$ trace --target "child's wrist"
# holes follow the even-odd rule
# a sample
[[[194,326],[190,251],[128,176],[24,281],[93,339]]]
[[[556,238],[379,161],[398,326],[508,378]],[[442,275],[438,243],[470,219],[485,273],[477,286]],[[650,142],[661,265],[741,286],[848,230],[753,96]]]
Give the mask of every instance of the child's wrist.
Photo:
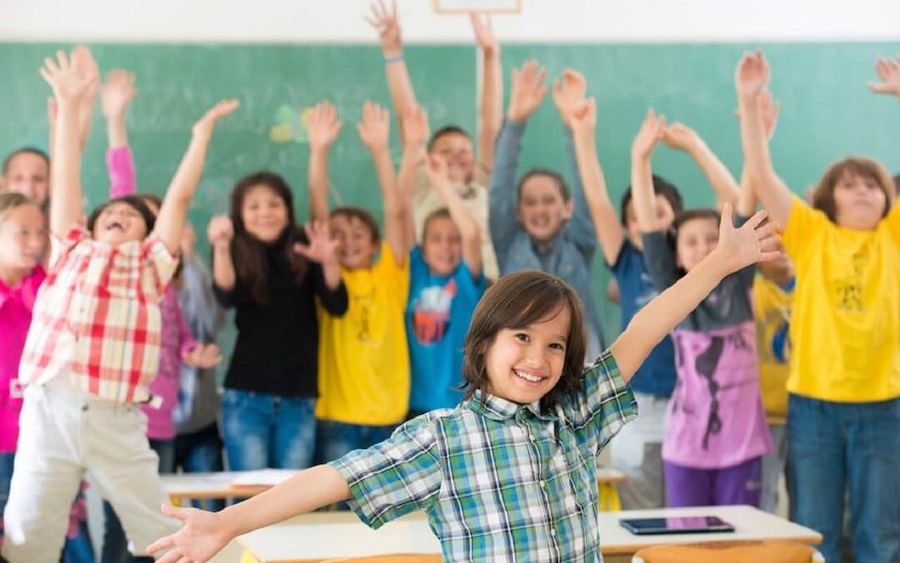
[[[385,65],[388,65],[404,61],[404,55],[402,51],[389,53],[384,51],[383,55],[383,61]]]

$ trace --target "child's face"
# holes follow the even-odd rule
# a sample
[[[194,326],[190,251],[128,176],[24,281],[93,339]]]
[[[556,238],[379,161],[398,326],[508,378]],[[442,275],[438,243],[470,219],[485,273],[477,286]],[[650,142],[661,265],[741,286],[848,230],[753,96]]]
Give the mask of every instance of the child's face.
[[[711,252],[715,249],[718,241],[718,225],[713,218],[697,218],[682,223],[679,228],[676,241],[676,264],[686,271],[690,271]]]
[[[3,179],[4,188],[9,191],[21,193],[36,202],[41,206],[46,202],[49,192],[49,168],[45,160],[38,155],[27,152],[17,154],[11,159]]]
[[[275,242],[282,234],[288,225],[288,211],[287,206],[283,198],[271,188],[263,184],[259,184],[249,189],[242,200],[240,212],[242,221],[247,232],[252,236],[265,243]]]
[[[377,245],[373,238],[370,230],[365,223],[354,217],[350,218],[344,215],[334,215],[330,221],[330,227],[332,238],[338,241],[337,251],[339,260],[342,266],[348,269],[359,269],[371,267],[375,255],[377,251]]]
[[[881,219],[887,204],[886,196],[880,185],[874,178],[848,174],[843,176],[837,183],[834,188],[833,194],[835,206],[835,215],[836,223],[843,227],[860,230],[873,230]]]
[[[571,218],[573,209],[573,200],[566,201],[563,196],[557,180],[549,176],[538,174],[528,178],[522,185],[517,210],[518,219],[525,230],[531,237],[539,242],[547,242],[554,238],[563,227],[566,221]]]
[[[105,207],[96,220],[93,227],[93,238],[98,241],[113,245],[142,240],[148,233],[144,219],[140,212],[129,204],[122,202],[115,202]]]
[[[44,215],[35,205],[18,205],[0,224],[0,268],[30,271],[40,263],[47,243],[47,234]]]
[[[472,141],[466,136],[460,133],[445,133],[437,138],[432,145],[430,154],[443,157],[448,164],[448,172],[451,181],[466,184],[472,181],[474,176],[475,162]]]
[[[667,231],[670,229],[675,216],[674,212],[668,199],[658,193],[655,196],[656,217],[657,221],[656,226],[656,230]],[[634,209],[633,201],[629,201],[625,209],[627,235],[631,243],[639,250],[643,251],[641,236],[641,232]]]
[[[540,399],[555,387],[561,376],[565,361],[571,314],[567,306],[556,315],[544,321],[534,323],[522,329],[500,329],[486,353],[487,389],[491,394],[519,404],[530,404]]]
[[[438,216],[428,221],[422,242],[422,257],[433,275],[448,276],[455,272],[462,258],[462,245],[460,233],[452,219],[448,217]]]

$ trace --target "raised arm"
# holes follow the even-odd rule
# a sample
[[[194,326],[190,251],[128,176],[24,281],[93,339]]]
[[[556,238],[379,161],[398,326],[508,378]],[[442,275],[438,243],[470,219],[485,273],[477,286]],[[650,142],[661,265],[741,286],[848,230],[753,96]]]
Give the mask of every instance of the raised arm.
[[[484,171],[491,171],[493,167],[495,142],[502,123],[503,86],[500,47],[493,30],[490,16],[471,13],[470,17],[476,41],[481,51],[482,57],[481,101],[480,118],[478,133],[478,145],[479,161]]]
[[[393,107],[398,120],[402,120],[408,110],[417,104],[414,90],[404,57],[402,40],[397,11],[396,0],[391,0],[390,10],[385,4],[384,0],[378,0],[370,4],[371,14],[365,18],[379,33],[379,40],[382,50],[387,81]]]
[[[415,228],[414,212],[413,208],[418,170],[426,157],[426,143],[429,136],[429,127],[427,115],[421,107],[417,106],[408,111],[406,116],[401,122],[403,133],[403,152],[400,169],[397,180],[400,203],[403,207],[404,234],[406,241],[406,246],[411,249],[415,245],[418,238]]]
[[[338,240],[331,238],[327,221],[314,220],[304,228],[308,243],[295,243],[293,250],[311,261],[319,263],[322,269],[325,288],[332,292],[339,287],[342,281],[339,261],[337,255]]]
[[[653,152],[657,144],[662,138],[665,127],[665,116],[659,116],[651,109],[647,114],[633,142],[631,152],[631,177],[633,204],[639,227],[641,232],[652,232],[658,230],[655,199],[652,176],[651,161]]]
[[[613,265],[616,260],[624,242],[624,233],[619,221],[616,210],[609,196],[603,172],[598,158],[595,138],[596,122],[596,101],[592,96],[580,106],[572,116],[571,123],[579,174],[584,187],[584,196],[593,221],[606,264]]]
[[[681,123],[674,123],[664,129],[662,139],[665,144],[671,148],[685,152],[692,158],[708,180],[715,194],[716,200],[716,208],[720,210],[726,203],[734,206],[737,202],[740,189],[738,184],[733,175],[704,141],[696,131]]]
[[[876,62],[876,72],[879,76],[880,82],[870,82],[868,86],[873,93],[891,95],[900,98],[900,57],[889,58],[879,57]]]
[[[78,121],[78,132],[81,151],[84,151],[90,134],[93,118],[94,107],[100,88],[100,75],[97,63],[89,49],[83,45],[75,48],[72,52],[72,64],[80,75],[86,77],[88,81],[88,86],[79,108]]]
[[[192,135],[188,148],[168,188],[158,215],[154,233],[173,255],[179,250],[183,227],[185,222],[188,208],[199,182],[205,161],[207,151],[216,124],[219,120],[235,111],[240,104],[236,99],[220,101],[203,115],[193,126]]]
[[[338,119],[337,108],[329,102],[321,102],[315,106],[307,124],[308,142],[310,150],[308,171],[309,191],[309,205],[311,218],[316,221],[328,221],[329,217],[328,194],[329,185],[328,174],[328,158],[330,147],[339,135],[343,123]]]
[[[482,271],[481,238],[478,224],[466,207],[461,197],[453,187],[450,179],[447,162],[441,156],[430,156],[425,169],[431,183],[437,190],[448,209],[454,223],[459,230],[462,242],[462,257],[471,274],[474,279],[481,279]]]
[[[779,240],[774,234],[777,227],[773,222],[760,226],[767,214],[763,211],[758,212],[739,229],[733,227],[732,207],[728,204],[723,208],[717,247],[677,282],[643,307],[634,317],[625,330],[610,347],[624,380],[628,382],[654,347],[670,332],[728,275],[754,263],[773,259],[779,256]]]
[[[398,264],[401,265],[409,251],[404,224],[404,207],[401,203],[396,184],[396,178],[389,147],[389,112],[377,104],[367,101],[363,107],[363,119],[356,125],[361,140],[368,150],[372,158],[384,204],[384,231],[385,241],[389,244]]]
[[[65,52],[61,50],[56,53],[56,60],[51,57],[45,58],[40,74],[53,90],[57,108],[56,127],[53,143],[53,163],[50,174],[50,232],[59,238],[63,238],[68,230],[78,221],[82,211],[81,151],[78,133],[78,111],[89,86],[89,78],[78,74]]]
[[[757,201],[755,190],[751,182],[745,169],[742,173],[740,189],[740,194],[735,209],[738,216],[749,217],[756,211]],[[763,129],[767,140],[770,140],[774,133],[780,111],[780,104],[774,101],[770,92],[767,90],[762,94],[760,102],[762,110],[760,115],[763,122]]]
[[[794,201],[789,189],[780,177],[774,171],[762,119],[762,94],[766,91],[770,75],[768,65],[761,52],[744,55],[738,66],[735,79],[739,105],[741,136],[747,178],[772,220],[785,227]]]
[[[212,249],[213,263],[212,273],[214,286],[223,292],[231,292],[236,286],[236,276],[231,249],[231,245],[234,235],[233,223],[228,216],[218,216],[212,218],[207,229],[207,235]]]
[[[232,540],[242,534],[280,522],[292,516],[303,514],[340,501],[349,499],[351,495],[349,487],[337,470],[327,465],[320,465],[299,472],[288,480],[254,497],[233,505],[217,513],[213,513],[191,508],[177,508],[167,505],[163,506],[163,513],[182,521],[182,527],[178,532],[160,539],[149,546],[148,552],[153,555],[169,550],[157,563],[175,563],[181,561],[208,561]]]
[[[137,93],[134,74],[124,70],[112,70],[107,73],[106,80],[102,87],[102,109],[107,125],[108,148],[107,153],[107,165],[110,181],[110,197],[115,198],[136,193],[136,177],[131,150],[128,142],[126,120],[127,109]]]

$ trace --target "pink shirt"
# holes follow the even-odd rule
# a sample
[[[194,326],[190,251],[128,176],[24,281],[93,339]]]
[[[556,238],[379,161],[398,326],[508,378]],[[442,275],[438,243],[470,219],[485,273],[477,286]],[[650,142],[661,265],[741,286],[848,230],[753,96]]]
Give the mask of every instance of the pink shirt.
[[[47,275],[39,265],[14,288],[8,286],[0,279],[0,357],[0,452],[6,453],[15,452],[18,434],[18,420],[22,404],[21,389],[17,377],[18,368],[32,316],[32,312],[38,290]]]

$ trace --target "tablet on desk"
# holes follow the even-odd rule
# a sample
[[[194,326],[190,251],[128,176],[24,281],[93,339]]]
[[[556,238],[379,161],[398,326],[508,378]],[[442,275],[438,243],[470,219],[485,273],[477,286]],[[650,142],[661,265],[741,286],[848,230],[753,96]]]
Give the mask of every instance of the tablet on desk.
[[[730,524],[715,516],[692,516],[690,517],[648,518],[620,520],[620,525],[637,535],[672,534],[726,532],[734,532],[734,527]]]

